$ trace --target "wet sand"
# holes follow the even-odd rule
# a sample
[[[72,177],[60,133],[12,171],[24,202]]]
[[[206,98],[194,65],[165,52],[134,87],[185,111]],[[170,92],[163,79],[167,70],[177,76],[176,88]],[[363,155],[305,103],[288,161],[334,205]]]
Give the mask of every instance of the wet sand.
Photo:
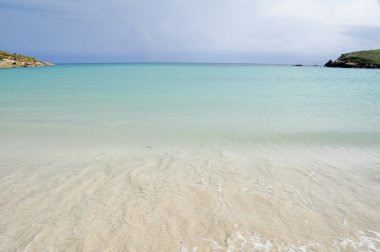
[[[297,68],[283,65],[215,64],[65,64],[50,68],[4,69],[0,76],[0,251],[192,251],[380,251],[380,76],[378,71],[308,67]]]
[[[316,148],[260,146],[250,149],[229,151],[193,149],[175,150],[156,149],[151,146],[138,150],[119,147],[105,148],[43,148],[32,150],[20,145],[8,146],[0,152],[0,251],[378,251],[380,247],[380,176],[380,151],[376,149],[344,148]]]

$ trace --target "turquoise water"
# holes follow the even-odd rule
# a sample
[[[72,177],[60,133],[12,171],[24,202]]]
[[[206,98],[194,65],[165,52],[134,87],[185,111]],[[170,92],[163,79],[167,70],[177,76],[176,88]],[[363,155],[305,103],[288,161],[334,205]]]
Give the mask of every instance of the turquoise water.
[[[55,67],[0,70],[0,251],[288,251],[380,251],[380,70],[260,65],[196,64],[96,64],[90,65],[59,65]]]
[[[197,146],[206,145],[225,145],[232,146],[273,143],[294,143],[336,145],[380,145],[380,71],[359,69],[334,69],[319,67],[301,67],[266,65],[206,64],[84,64],[82,65],[61,65],[46,68],[8,69],[0,70],[0,125],[1,135],[23,134],[50,137],[63,136],[80,140],[98,139],[102,141],[134,144],[175,146],[181,144]]]

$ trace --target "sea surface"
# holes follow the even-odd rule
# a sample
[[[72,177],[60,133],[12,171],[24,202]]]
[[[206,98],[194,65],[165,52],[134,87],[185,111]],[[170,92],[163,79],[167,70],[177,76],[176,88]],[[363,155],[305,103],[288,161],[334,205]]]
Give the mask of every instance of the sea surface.
[[[311,66],[299,67],[280,65],[224,64],[65,64],[44,68],[0,69],[0,251],[257,251],[380,251],[380,70],[324,68]]]

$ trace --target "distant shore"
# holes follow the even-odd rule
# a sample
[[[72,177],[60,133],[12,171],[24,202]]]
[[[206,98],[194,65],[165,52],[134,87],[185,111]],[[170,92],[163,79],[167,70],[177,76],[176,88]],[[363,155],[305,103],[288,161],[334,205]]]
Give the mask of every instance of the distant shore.
[[[0,51],[0,68],[9,68],[30,67],[36,67],[53,66],[54,64],[48,62],[44,62],[36,59],[32,57],[23,55],[16,54],[12,54],[8,52],[2,51]]]
[[[379,49],[377,50],[357,51],[344,54],[343,54],[338,58],[334,61],[330,60],[324,65],[327,67],[352,68],[380,68],[380,51]]]

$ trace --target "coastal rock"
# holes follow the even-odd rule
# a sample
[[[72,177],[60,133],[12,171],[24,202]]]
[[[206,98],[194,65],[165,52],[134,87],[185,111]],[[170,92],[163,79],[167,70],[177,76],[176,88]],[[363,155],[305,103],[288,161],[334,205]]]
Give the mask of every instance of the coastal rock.
[[[329,60],[325,65],[325,67],[329,67],[352,68],[380,68],[380,50],[369,50],[367,51],[362,51],[354,52],[343,54],[337,59],[335,61]]]
[[[16,54],[12,54],[4,51],[0,51],[0,68],[8,68],[29,67],[36,67],[53,66],[53,64],[46,62],[40,61],[32,57]]]

